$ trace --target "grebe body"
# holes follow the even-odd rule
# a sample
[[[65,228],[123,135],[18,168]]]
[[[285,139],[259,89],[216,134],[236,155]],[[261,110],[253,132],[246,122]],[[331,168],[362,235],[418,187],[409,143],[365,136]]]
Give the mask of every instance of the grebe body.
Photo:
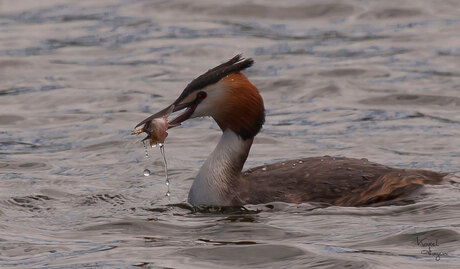
[[[172,105],[140,122],[136,127],[147,124],[154,119],[166,115],[173,107],[174,111],[186,110],[168,124],[173,127],[188,119],[206,116],[212,117],[223,131],[222,137],[214,150],[203,164],[190,189],[188,200],[192,205],[233,206],[266,203],[276,201],[294,203],[315,202],[341,206],[364,206],[388,204],[409,201],[412,195],[428,184],[441,184],[446,174],[423,170],[393,168],[363,159],[323,156],[286,161],[258,167],[241,172],[255,137],[260,130],[265,120],[265,111],[263,101],[257,89],[241,72],[253,64],[253,59],[245,59],[238,55],[228,61],[208,71],[191,82]]]

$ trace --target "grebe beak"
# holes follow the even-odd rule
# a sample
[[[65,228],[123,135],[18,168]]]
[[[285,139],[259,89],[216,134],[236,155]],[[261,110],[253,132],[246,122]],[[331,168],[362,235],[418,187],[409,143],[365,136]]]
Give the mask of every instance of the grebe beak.
[[[202,100],[197,98],[194,101],[186,103],[177,104],[175,103],[180,103],[176,100],[173,104],[154,114],[145,119],[136,125],[135,128],[147,123],[151,122],[153,119],[166,116],[171,112],[171,107],[173,107],[172,112],[176,112],[185,109],[185,111],[181,114],[172,120],[168,122],[168,129],[178,126],[183,122],[190,118],[194,112],[197,106]]]
[[[168,125],[168,129],[171,128],[181,125],[181,123],[185,121],[191,117],[195,110],[199,102],[195,101],[183,104],[179,104],[173,111],[174,112],[179,111],[185,109],[185,111],[181,114],[172,120],[168,122],[169,126]]]

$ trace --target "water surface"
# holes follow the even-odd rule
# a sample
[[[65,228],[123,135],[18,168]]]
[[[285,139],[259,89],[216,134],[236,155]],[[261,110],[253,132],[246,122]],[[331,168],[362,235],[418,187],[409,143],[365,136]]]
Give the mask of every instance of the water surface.
[[[365,0],[291,1],[55,1],[24,1],[2,0],[0,7],[0,268],[239,268],[460,268],[460,31],[460,1],[369,1]],[[362,208],[325,207],[308,203],[299,205],[275,203],[230,210],[210,209],[198,211],[184,204],[194,176],[220,137],[218,126],[209,119],[196,119],[170,131],[165,148],[168,159],[171,196],[167,199],[162,158],[158,149],[151,149],[147,160],[140,139],[129,135],[135,124],[173,101],[191,79],[238,53],[254,58],[256,64],[245,72],[262,93],[267,111],[266,125],[255,141],[245,168],[300,157],[325,155],[363,158],[395,167],[425,169],[454,173],[449,184],[430,187],[417,203],[411,205]],[[425,238],[425,242],[439,242],[432,250],[442,253],[439,261],[426,253],[427,247],[416,242]],[[148,178],[142,174],[145,168],[152,172]]]

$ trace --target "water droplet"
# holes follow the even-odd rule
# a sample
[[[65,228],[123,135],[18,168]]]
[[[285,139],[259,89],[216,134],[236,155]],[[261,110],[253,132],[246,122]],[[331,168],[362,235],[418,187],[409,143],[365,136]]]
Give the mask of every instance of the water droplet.
[[[299,160],[300,165],[302,163],[304,162],[301,160]]]
[[[400,175],[402,174],[398,173],[398,177],[402,176]]]
[[[168,186],[170,185],[170,182],[168,178],[165,183],[167,187]]]
[[[263,166],[262,171],[266,171],[267,169],[268,168],[264,167]]]
[[[323,160],[325,159],[320,159],[321,162],[325,161]]]
[[[285,163],[283,162],[280,164],[285,165]]]
[[[170,197],[170,191],[167,191],[165,195],[165,196]]]
[[[294,163],[291,165],[295,166],[297,164]]]
[[[149,169],[145,169],[143,173],[145,177],[146,176],[150,176],[151,173]]]

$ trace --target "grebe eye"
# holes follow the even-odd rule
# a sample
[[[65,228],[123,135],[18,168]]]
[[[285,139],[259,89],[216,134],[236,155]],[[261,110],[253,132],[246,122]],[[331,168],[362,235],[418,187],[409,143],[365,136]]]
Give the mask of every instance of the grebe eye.
[[[201,91],[197,93],[197,99],[201,99],[202,100],[206,98],[207,97],[207,93],[203,91]]]

